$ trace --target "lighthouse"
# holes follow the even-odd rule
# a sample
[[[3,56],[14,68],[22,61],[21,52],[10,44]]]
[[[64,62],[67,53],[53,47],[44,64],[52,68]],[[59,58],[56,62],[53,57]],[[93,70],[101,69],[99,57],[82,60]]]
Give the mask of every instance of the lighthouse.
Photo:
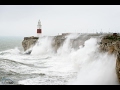
[[[38,21],[37,30],[37,37],[40,37],[42,34],[41,25],[42,27],[40,20]]]

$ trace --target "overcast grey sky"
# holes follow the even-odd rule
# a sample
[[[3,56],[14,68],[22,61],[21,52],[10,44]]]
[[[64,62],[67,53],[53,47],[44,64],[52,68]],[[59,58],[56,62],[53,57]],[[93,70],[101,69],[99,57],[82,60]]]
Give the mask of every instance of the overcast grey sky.
[[[38,20],[40,19],[40,20],[42,24],[42,34],[50,36],[51,35],[55,35],[68,32],[71,33],[79,33],[94,32],[98,31],[97,32],[103,31],[101,32],[120,32],[120,5],[0,5],[0,36],[34,36],[38,35],[36,33]]]

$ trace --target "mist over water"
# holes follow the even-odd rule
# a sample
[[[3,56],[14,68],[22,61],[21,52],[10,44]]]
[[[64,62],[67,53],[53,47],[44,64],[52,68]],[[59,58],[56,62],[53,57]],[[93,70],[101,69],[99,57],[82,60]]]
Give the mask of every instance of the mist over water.
[[[32,49],[32,51],[30,55],[25,55],[23,51],[19,50],[19,48],[15,48],[7,50],[1,51],[0,54],[0,59],[1,57],[0,64],[0,70],[5,72],[6,73],[2,75],[7,75],[5,76],[10,77],[18,83],[16,84],[33,85],[82,85],[118,85],[118,82],[115,69],[116,62],[116,58],[114,55],[110,55],[106,53],[99,52],[99,46],[98,41],[100,40],[99,37],[90,37],[90,39],[87,35],[83,35],[73,34],[74,35],[70,35],[66,36],[66,39],[62,46],[60,46],[56,53],[54,50],[54,47],[52,47],[53,38],[45,37],[40,38],[36,44]],[[73,48],[70,42],[71,39],[77,39],[75,38],[79,38],[79,44],[80,44],[78,48]],[[77,46],[78,42],[74,45]],[[9,76],[9,73],[11,73],[11,76]]]

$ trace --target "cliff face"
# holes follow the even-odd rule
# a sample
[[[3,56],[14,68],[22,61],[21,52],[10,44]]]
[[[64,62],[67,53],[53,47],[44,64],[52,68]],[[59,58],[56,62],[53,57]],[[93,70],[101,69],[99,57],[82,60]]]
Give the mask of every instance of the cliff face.
[[[49,36],[49,38],[53,38],[52,45],[52,46],[55,51],[56,53],[58,49],[58,48],[63,45],[63,44],[66,39],[66,37],[65,36],[67,35],[58,35],[56,36]],[[22,41],[22,45],[24,49],[24,51],[25,51],[34,46],[38,40],[40,38],[36,37],[32,36],[34,37],[24,37],[24,40]],[[83,44],[83,42],[81,42],[79,38],[75,39],[71,39],[70,41],[71,43],[71,47],[76,48],[78,48],[80,44]],[[84,38],[87,39],[89,38]]]
[[[22,41],[22,45],[24,49],[24,51],[26,51],[34,46],[37,42],[39,38],[40,37],[36,37],[32,36],[33,37],[24,37],[24,40]],[[58,48],[62,45],[65,40],[64,36],[60,35],[59,36],[55,36],[53,37],[49,36],[49,38],[53,38],[52,44],[52,48],[53,46],[55,51],[57,51]]]
[[[84,45],[85,40],[86,40],[92,37],[97,37],[100,35],[94,36],[96,35],[89,35],[91,34],[88,35],[84,36],[86,35],[81,35],[78,37],[74,39],[70,39],[70,46],[75,49],[78,49],[80,45]],[[64,35],[50,36],[49,37],[49,38],[53,38],[52,45],[52,46],[56,53],[58,49],[61,45],[62,46],[66,39],[66,35],[62,34]],[[24,37],[24,40],[22,41],[22,45],[24,49],[24,51],[25,51],[34,46],[38,40],[40,38],[36,37],[32,36],[33,37]]]
[[[104,37],[103,37],[100,44],[100,50],[103,51],[108,52],[110,54],[114,54],[116,57],[116,65],[115,70],[116,68],[116,73],[120,84],[120,36],[109,35]]]
[[[30,48],[35,45],[38,39],[38,37],[24,37],[24,40],[22,41],[22,45],[24,49],[24,51],[28,50]]]
[[[116,65],[116,73],[120,84],[120,53],[119,50],[117,54]]]

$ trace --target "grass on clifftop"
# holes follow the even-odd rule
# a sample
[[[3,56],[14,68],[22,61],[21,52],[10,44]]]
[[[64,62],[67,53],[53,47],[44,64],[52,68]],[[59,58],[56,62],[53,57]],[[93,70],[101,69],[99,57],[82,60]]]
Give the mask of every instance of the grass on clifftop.
[[[119,40],[120,42],[120,36],[116,35],[118,36],[108,35],[104,37],[106,38],[104,39],[107,39],[115,41]]]

